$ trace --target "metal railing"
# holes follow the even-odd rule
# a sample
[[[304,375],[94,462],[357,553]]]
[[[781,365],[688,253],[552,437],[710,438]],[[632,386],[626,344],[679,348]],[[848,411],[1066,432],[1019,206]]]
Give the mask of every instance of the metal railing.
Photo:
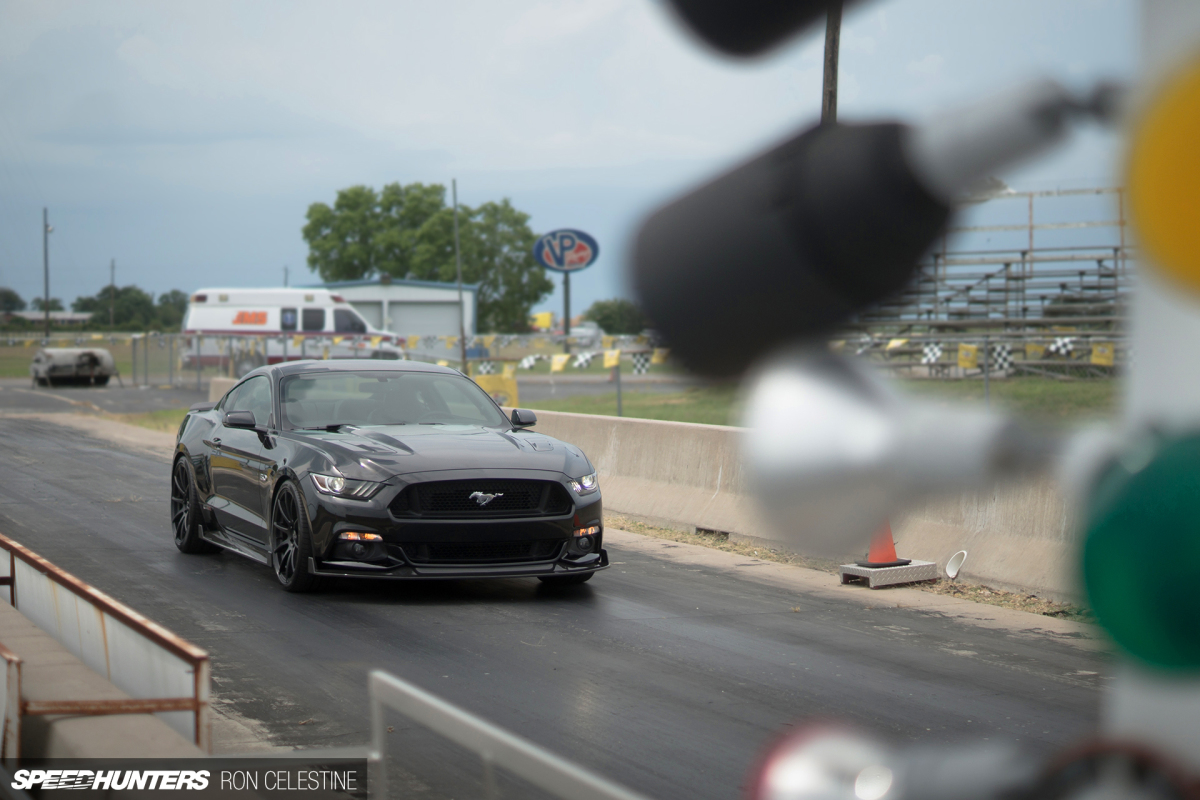
[[[573,764],[536,745],[388,673],[376,670],[369,674],[370,719],[372,744],[370,789],[372,798],[388,798],[388,783],[385,709],[392,709],[480,756],[485,798],[498,798],[495,769],[503,769],[556,796],[573,800],[648,800],[645,797]]]
[[[19,743],[20,717],[28,715],[95,715],[149,713],[161,714],[164,722],[192,740],[203,751],[210,749],[210,661],[206,652],[41,557],[10,538],[0,535],[0,550],[7,551],[8,558],[0,558],[0,587],[8,587],[10,604],[89,667],[132,697],[126,699],[20,700],[20,658],[4,651],[0,653],[6,665],[3,751],[6,756]]]

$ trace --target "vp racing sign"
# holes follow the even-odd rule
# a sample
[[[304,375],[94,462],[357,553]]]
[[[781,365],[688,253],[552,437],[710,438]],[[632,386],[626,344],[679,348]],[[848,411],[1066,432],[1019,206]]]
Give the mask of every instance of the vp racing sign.
[[[593,237],[581,231],[572,229],[559,229],[543,235],[536,242],[533,248],[533,255],[538,264],[548,269],[563,272],[571,272],[581,270],[595,262],[599,254],[599,245]]]

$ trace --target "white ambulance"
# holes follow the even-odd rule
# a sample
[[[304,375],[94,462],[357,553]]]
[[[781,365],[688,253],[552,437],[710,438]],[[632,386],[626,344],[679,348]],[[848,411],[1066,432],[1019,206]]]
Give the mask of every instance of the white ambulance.
[[[215,288],[198,290],[191,295],[181,333],[192,338],[183,353],[183,368],[195,369],[197,364],[228,369],[232,363],[234,375],[239,376],[262,364],[311,358],[403,358],[402,339],[387,331],[375,329],[340,295],[319,288],[282,288],[270,289]]]

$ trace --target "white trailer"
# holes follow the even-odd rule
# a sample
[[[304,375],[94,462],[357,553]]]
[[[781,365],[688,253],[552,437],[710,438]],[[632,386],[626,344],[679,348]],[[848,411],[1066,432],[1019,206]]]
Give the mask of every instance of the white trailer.
[[[279,288],[273,289],[205,288],[191,294],[181,333],[195,338],[186,343],[182,356],[184,369],[194,369],[199,365],[230,369],[238,377],[263,364],[309,358],[403,358],[402,340],[390,332],[372,327],[341,295],[319,288]]]

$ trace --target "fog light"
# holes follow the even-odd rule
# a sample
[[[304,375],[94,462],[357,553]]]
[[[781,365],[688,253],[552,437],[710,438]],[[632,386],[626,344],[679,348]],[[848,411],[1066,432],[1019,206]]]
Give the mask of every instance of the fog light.
[[[592,538],[589,536],[582,536],[576,540],[579,548],[583,550],[590,550],[592,546],[593,542]]]
[[[360,542],[356,542],[350,547],[352,555],[356,558],[362,558],[366,556],[368,547]]]
[[[578,528],[573,531],[573,535],[577,537],[586,536],[593,536],[599,534],[600,530],[600,525],[592,525],[586,527]]]
[[[339,535],[339,539],[345,541],[382,541],[381,535],[375,533],[363,532],[344,532]]]

